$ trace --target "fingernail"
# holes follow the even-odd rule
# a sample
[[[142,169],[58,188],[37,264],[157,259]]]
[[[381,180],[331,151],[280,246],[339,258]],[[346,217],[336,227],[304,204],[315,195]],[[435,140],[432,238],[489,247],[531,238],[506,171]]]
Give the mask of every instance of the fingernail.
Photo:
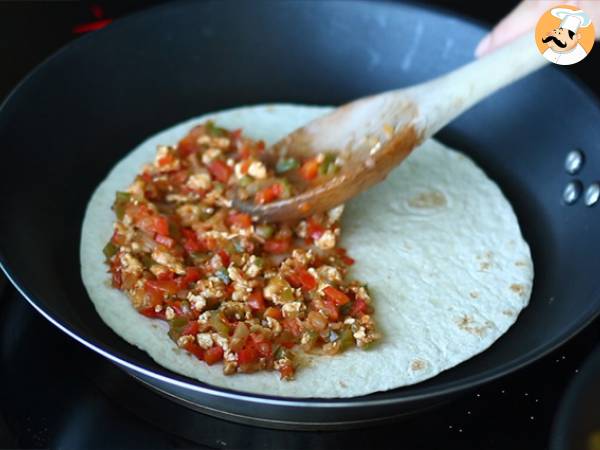
[[[488,34],[480,41],[475,50],[475,56],[479,57],[486,53],[489,47],[491,40],[491,36],[492,35]]]

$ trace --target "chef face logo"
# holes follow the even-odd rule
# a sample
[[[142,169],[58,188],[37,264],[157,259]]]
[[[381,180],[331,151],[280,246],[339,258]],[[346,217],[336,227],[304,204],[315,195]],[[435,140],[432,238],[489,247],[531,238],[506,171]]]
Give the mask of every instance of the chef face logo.
[[[536,27],[535,37],[537,46],[544,58],[553,63],[561,65],[570,65],[578,62],[585,58],[593,46],[595,34],[594,27],[589,15],[584,11],[569,5],[561,5],[548,10],[540,19]]]

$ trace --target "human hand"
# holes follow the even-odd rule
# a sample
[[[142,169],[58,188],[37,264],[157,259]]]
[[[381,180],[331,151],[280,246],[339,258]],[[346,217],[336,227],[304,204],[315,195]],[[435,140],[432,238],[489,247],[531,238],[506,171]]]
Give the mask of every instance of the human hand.
[[[546,0],[525,0],[520,3],[483,38],[478,45],[474,53],[478,57],[482,56],[511,41],[521,35],[534,28],[541,15],[546,11],[554,6],[561,4],[571,5],[583,10],[591,17],[593,23],[597,25],[596,30],[596,39],[600,38],[600,1],[596,0],[563,1],[559,2]]]

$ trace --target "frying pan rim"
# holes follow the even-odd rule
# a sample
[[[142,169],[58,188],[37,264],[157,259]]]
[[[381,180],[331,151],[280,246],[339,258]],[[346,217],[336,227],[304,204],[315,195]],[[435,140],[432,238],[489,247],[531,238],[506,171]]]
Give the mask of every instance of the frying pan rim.
[[[116,352],[94,338],[84,338],[69,324],[64,324],[49,311],[37,304],[41,301],[24,288],[10,268],[7,260],[0,249],[0,268],[17,291],[47,320],[67,335],[114,363],[126,369],[164,383],[214,397],[268,405],[309,408],[331,408],[384,406],[417,401],[429,400],[466,391],[514,372],[537,361],[561,346],[585,328],[600,315],[600,308],[589,313],[591,306],[600,299],[600,287],[591,297],[590,307],[584,311],[562,334],[510,362],[464,378],[460,380],[447,382],[439,388],[428,387],[425,392],[407,395],[399,388],[399,392],[391,398],[381,399],[369,399],[370,395],[347,398],[301,398],[265,395],[232,390],[207,384],[202,385],[188,381],[189,378],[163,368],[169,375],[157,373],[129,361],[126,355]],[[64,53],[73,50],[86,41],[127,25],[130,21],[143,19],[147,15],[159,14],[163,9],[194,3],[190,1],[178,1],[155,6],[117,19],[104,29],[88,34],[68,43],[49,56],[36,66],[13,88],[0,105],[0,115],[25,84],[53,60],[57,59]],[[412,0],[402,5],[422,10],[438,15],[443,14],[483,29],[488,29],[484,22],[439,6],[425,8]],[[575,77],[569,76],[556,68],[547,68],[544,70],[558,70],[561,78],[587,94],[593,103],[600,108],[598,99],[587,86]],[[389,1],[382,1],[378,3],[393,6],[398,6]],[[367,3],[365,0],[352,3]],[[288,3],[304,3],[302,2],[284,2]]]

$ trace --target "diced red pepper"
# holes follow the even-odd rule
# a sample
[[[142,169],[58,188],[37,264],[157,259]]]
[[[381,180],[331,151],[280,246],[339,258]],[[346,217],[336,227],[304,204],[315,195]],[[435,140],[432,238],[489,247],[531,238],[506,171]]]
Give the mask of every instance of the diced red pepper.
[[[157,279],[160,280],[171,280],[175,279],[175,273],[169,270],[164,270],[166,271],[161,272],[157,275]]]
[[[154,223],[154,231],[158,234],[165,236],[169,236],[169,224],[168,219],[164,216],[160,215],[153,217]]]
[[[255,203],[262,204],[269,203],[280,198],[284,191],[283,186],[279,183],[275,183],[267,187],[256,193],[255,198]]]
[[[188,253],[200,252],[206,250],[205,246],[198,240],[195,231],[188,228],[182,228],[181,230],[183,237],[183,245],[185,249]]]
[[[125,236],[118,233],[117,229],[116,228],[111,238],[111,242],[116,245],[123,245],[126,243],[126,239]]]
[[[167,236],[165,236],[161,234],[156,234],[155,238],[154,238],[156,242],[170,249],[174,247],[175,243],[174,239],[171,238]]]
[[[164,309],[162,309],[158,312],[156,311],[154,306],[153,306],[142,309],[138,311],[145,316],[151,318],[156,318],[165,320],[165,314]]]
[[[282,317],[282,313],[280,309],[275,307],[268,307],[265,311],[264,316],[274,318],[272,319],[280,320]]]
[[[339,318],[339,312],[334,302],[330,300],[324,300],[323,303],[323,307],[324,311],[327,316],[327,317],[333,321],[337,321]]]
[[[219,181],[225,183],[229,180],[230,177],[234,170],[223,161],[219,159],[215,159],[208,164],[208,169],[214,178]]]
[[[169,182],[171,185],[178,186],[182,185],[187,179],[189,174],[187,169],[183,169],[185,170],[181,170],[171,173],[169,176]]]
[[[204,358],[205,362],[209,365],[211,365],[223,359],[223,353],[224,355],[223,349],[219,346],[214,346],[206,350],[204,354]]]
[[[326,230],[326,228],[320,224],[312,217],[310,217],[307,221],[307,234],[314,240],[316,240],[320,238]]]
[[[270,357],[272,353],[272,346],[271,342],[267,340],[264,336],[258,333],[251,333],[250,336],[259,354],[264,357]]]
[[[316,158],[312,158],[314,159],[310,159],[303,164],[300,169],[300,173],[303,178],[307,180],[312,180],[318,176],[319,163]]]
[[[294,288],[301,288],[306,291],[313,290],[317,285],[316,279],[304,268],[300,268],[288,276],[288,280]]]
[[[279,368],[279,371],[282,379],[291,379],[295,373],[293,365],[290,363],[284,363],[286,364],[282,364]]]
[[[112,286],[116,288],[120,288],[121,286],[122,281],[121,276],[121,267],[120,258],[116,257],[118,258],[114,258],[113,262],[111,264],[111,268],[110,268],[112,275]]]
[[[254,310],[260,311],[265,309],[265,304],[262,290],[257,288],[249,295],[247,301],[247,305]]]
[[[230,257],[226,251],[221,249],[217,252],[221,259],[222,263],[224,267],[228,267],[231,261]]]
[[[202,269],[195,267],[186,267],[186,274],[178,279],[180,287],[181,288],[185,289],[189,284],[198,280],[202,277]]]
[[[178,144],[177,148],[178,152],[181,157],[186,157],[192,153],[196,152],[202,148],[202,145],[198,143],[198,139],[204,132],[204,125],[200,125],[193,128]]]
[[[182,347],[186,350],[191,353],[199,359],[199,360],[203,360],[204,358],[205,353],[203,349],[194,341],[189,341]]]
[[[162,280],[156,279],[158,280],[146,280],[145,287],[147,292],[155,292],[162,293],[164,298],[164,294],[169,294],[174,295],[179,291],[179,287],[178,283],[174,280],[170,279]]]
[[[237,128],[239,129],[232,130],[229,135],[230,140],[234,143],[240,139],[242,135],[242,128]]]
[[[165,156],[158,160],[158,165],[162,167],[163,166],[173,163],[173,162],[175,159],[174,155],[170,154],[172,153],[167,153]]]
[[[186,325],[182,328],[181,335],[192,335],[195,337],[197,333],[198,335],[199,329],[199,325],[197,321],[195,320],[190,320],[187,325]]]
[[[283,328],[288,331],[292,333],[295,337],[299,337],[302,333],[302,328],[298,320],[294,318],[285,318],[282,322]]]
[[[259,354],[253,343],[248,340],[246,344],[238,353],[238,361],[240,365],[244,365],[253,363],[258,360]]]
[[[326,286],[323,290],[327,298],[333,302],[336,306],[340,306],[350,302],[350,298],[346,294],[332,286]]]
[[[350,311],[350,315],[354,317],[359,317],[367,312],[369,307],[367,303],[361,298],[356,298],[356,299],[353,304]]]
[[[265,242],[264,246],[264,250],[269,253],[278,254],[286,253],[289,251],[291,242],[289,238],[273,238],[275,239],[270,239]]]
[[[347,249],[341,248],[337,248],[335,251],[339,256],[342,262],[347,265],[353,265],[355,262],[355,260],[347,255],[346,250]]]
[[[227,222],[229,226],[235,225],[240,228],[249,228],[252,224],[252,220],[250,215],[243,213],[231,213],[227,218]]]

